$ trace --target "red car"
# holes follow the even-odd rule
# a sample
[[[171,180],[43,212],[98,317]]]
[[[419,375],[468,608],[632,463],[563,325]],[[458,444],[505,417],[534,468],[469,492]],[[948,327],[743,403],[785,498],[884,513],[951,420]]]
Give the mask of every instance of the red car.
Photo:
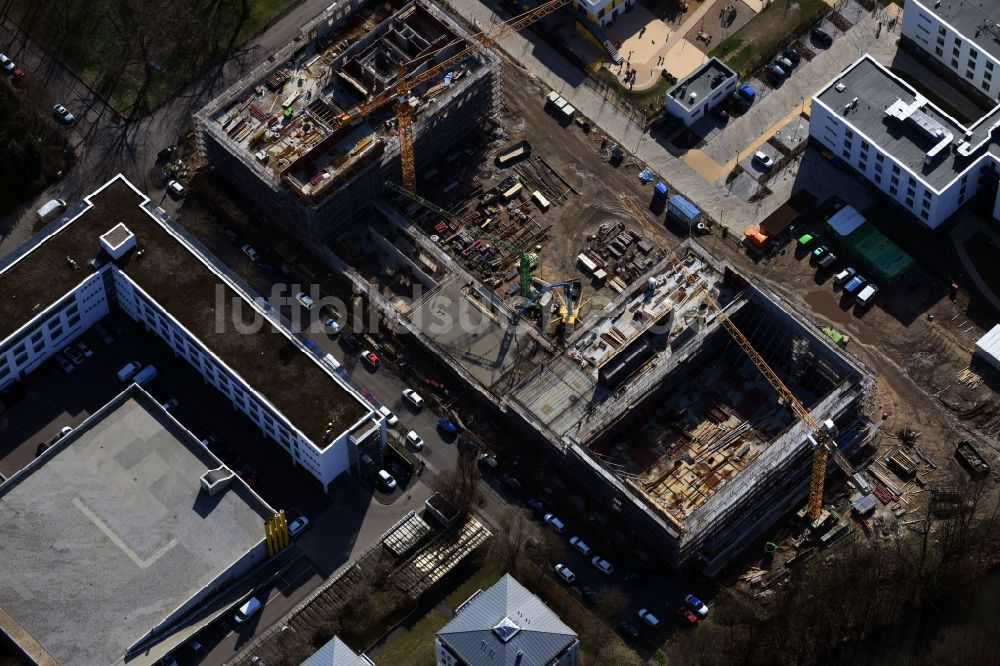
[[[380,360],[378,356],[373,352],[366,350],[362,352],[362,357],[363,361],[369,365],[373,369],[377,369],[380,364]]]
[[[684,620],[688,623],[692,625],[698,623],[698,618],[690,609],[685,606],[680,606],[677,610],[677,614]]]

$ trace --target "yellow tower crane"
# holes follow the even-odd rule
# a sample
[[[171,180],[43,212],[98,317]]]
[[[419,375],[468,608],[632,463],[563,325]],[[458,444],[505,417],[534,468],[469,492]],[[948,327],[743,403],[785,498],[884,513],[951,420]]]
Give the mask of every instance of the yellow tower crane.
[[[807,506],[809,519],[814,522],[821,517],[828,456],[833,455],[835,463],[850,477],[853,473],[853,467],[836,445],[830,425],[822,425],[797,398],[730,318],[717,301],[687,269],[671,248],[666,248],[672,263],[684,275],[685,281],[697,291],[703,293],[705,300],[715,312],[721,323],[733,339],[750,358],[778,394],[780,399],[791,409],[796,416],[807,424],[813,432],[818,445],[813,454],[809,497]],[[646,226],[644,213],[626,195],[621,195],[621,199],[631,215],[639,223]]]
[[[473,35],[474,40],[457,53],[426,69],[408,76],[405,67],[400,68],[394,85],[386,91],[338,116],[337,120],[340,126],[356,122],[391,101],[395,101],[402,176],[405,187],[412,192],[416,192],[416,177],[412,130],[413,123],[410,93],[424,83],[457,65],[474,53],[486,48],[491,48],[500,40],[568,4],[570,0],[551,0],[500,25],[494,30],[478,32]],[[426,61],[435,54],[431,53],[420,56],[417,60]]]

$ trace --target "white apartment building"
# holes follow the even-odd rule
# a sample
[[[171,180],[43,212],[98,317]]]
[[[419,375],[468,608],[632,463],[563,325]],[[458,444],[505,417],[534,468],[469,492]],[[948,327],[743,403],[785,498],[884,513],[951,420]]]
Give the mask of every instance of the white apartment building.
[[[608,25],[625,12],[628,7],[635,4],[636,0],[576,0],[575,7],[585,14],[590,21],[603,27]]]
[[[1000,99],[1000,3],[995,0],[945,0],[937,2],[929,0],[906,0],[903,16],[902,37],[917,45],[922,51],[952,72],[957,79],[964,82],[995,103]]]
[[[814,96],[810,121],[810,136],[837,158],[848,164],[912,214],[926,227],[936,228],[977,192],[983,173],[996,174],[1000,151],[996,138],[1000,138],[1000,105],[966,128],[938,108],[905,82],[866,54],[847,68]],[[994,203],[994,216],[1000,219],[1000,197]]]
[[[339,475],[357,467],[362,454],[379,452],[386,442],[385,419],[287,329],[269,319],[256,332],[241,332],[228,326],[236,313],[242,321],[254,314],[265,320],[265,313],[252,294],[245,294],[223,270],[213,264],[135,188],[120,175],[86,198],[88,207],[0,265],[0,285],[7,296],[0,304],[0,391],[37,368],[116,307],[165,341],[179,358],[183,358],[267,436],[282,447],[295,465],[304,468],[325,487]]]
[[[665,109],[667,113],[680,119],[688,127],[702,118],[713,108],[724,101],[729,94],[736,90],[738,83],[738,78],[736,73],[715,57],[710,60],[673,86],[665,95]]]

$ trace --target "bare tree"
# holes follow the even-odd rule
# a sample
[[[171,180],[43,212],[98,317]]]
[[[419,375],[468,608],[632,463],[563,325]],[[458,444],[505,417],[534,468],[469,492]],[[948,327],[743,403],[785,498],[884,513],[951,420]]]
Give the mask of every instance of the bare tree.
[[[439,491],[444,497],[461,511],[466,512],[470,509],[479,497],[479,489],[480,473],[475,456],[461,452],[454,467],[439,476],[437,484]]]

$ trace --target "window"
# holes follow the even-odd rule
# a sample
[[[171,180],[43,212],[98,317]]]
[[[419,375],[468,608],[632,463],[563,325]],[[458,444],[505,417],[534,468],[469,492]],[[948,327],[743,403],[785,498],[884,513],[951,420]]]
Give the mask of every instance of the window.
[[[922,205],[925,210],[929,210],[930,206],[930,201],[925,200]]]
[[[875,167],[875,173],[879,175],[881,175],[883,169],[882,164],[876,162]]]
[[[974,78],[974,74],[973,70],[969,69],[965,74],[965,77],[970,80]]]
[[[895,196],[896,195],[898,191],[896,187],[894,186],[890,186],[889,190],[890,194],[894,195]]]
[[[884,155],[880,153],[876,155],[876,162],[880,164],[883,163],[884,159]]]
[[[980,84],[983,89],[988,91],[990,87],[990,83],[989,80],[985,80]]]
[[[924,210],[922,211],[921,212],[921,217],[926,220],[929,219],[929,215],[928,211]]]
[[[954,47],[956,48],[953,48],[953,56],[958,57],[960,54],[960,50],[958,47]]]
[[[898,186],[899,182],[898,176],[894,175],[891,178],[891,182],[893,186]]]
[[[877,183],[881,184],[882,180],[882,173],[876,169],[875,178],[876,183]]]
[[[969,57],[972,61],[976,59],[978,54],[976,50],[974,49],[970,49],[969,53]]]
[[[900,168],[898,165],[894,164],[892,167],[892,173],[898,175],[900,172]]]
[[[937,44],[942,47],[944,46],[944,41],[945,41],[943,37],[938,37],[937,40]]]
[[[912,197],[907,196],[905,200],[907,207],[912,207],[913,205],[913,201]]]
[[[958,60],[953,58],[951,61],[951,64],[952,68],[957,69],[959,65]]]
[[[908,181],[910,188],[915,187],[916,181],[914,177],[913,176],[909,176]]]
[[[942,35],[946,34],[946,31],[943,25],[939,25],[938,30],[938,34]]]
[[[922,12],[919,12],[918,15],[919,20],[926,22],[930,22],[930,17]]]
[[[985,81],[991,81],[992,77],[992,75],[989,71],[985,71],[983,75]]]
[[[915,194],[915,189],[911,186],[907,188],[907,195],[912,198]]]
[[[852,139],[854,135],[852,131],[848,128],[845,132],[845,137],[848,139]]]
[[[992,72],[994,67],[993,62],[987,60],[986,65],[986,69],[988,72]]]
[[[960,47],[962,43],[961,39],[957,36],[955,36],[954,39],[954,43],[956,47]]]

